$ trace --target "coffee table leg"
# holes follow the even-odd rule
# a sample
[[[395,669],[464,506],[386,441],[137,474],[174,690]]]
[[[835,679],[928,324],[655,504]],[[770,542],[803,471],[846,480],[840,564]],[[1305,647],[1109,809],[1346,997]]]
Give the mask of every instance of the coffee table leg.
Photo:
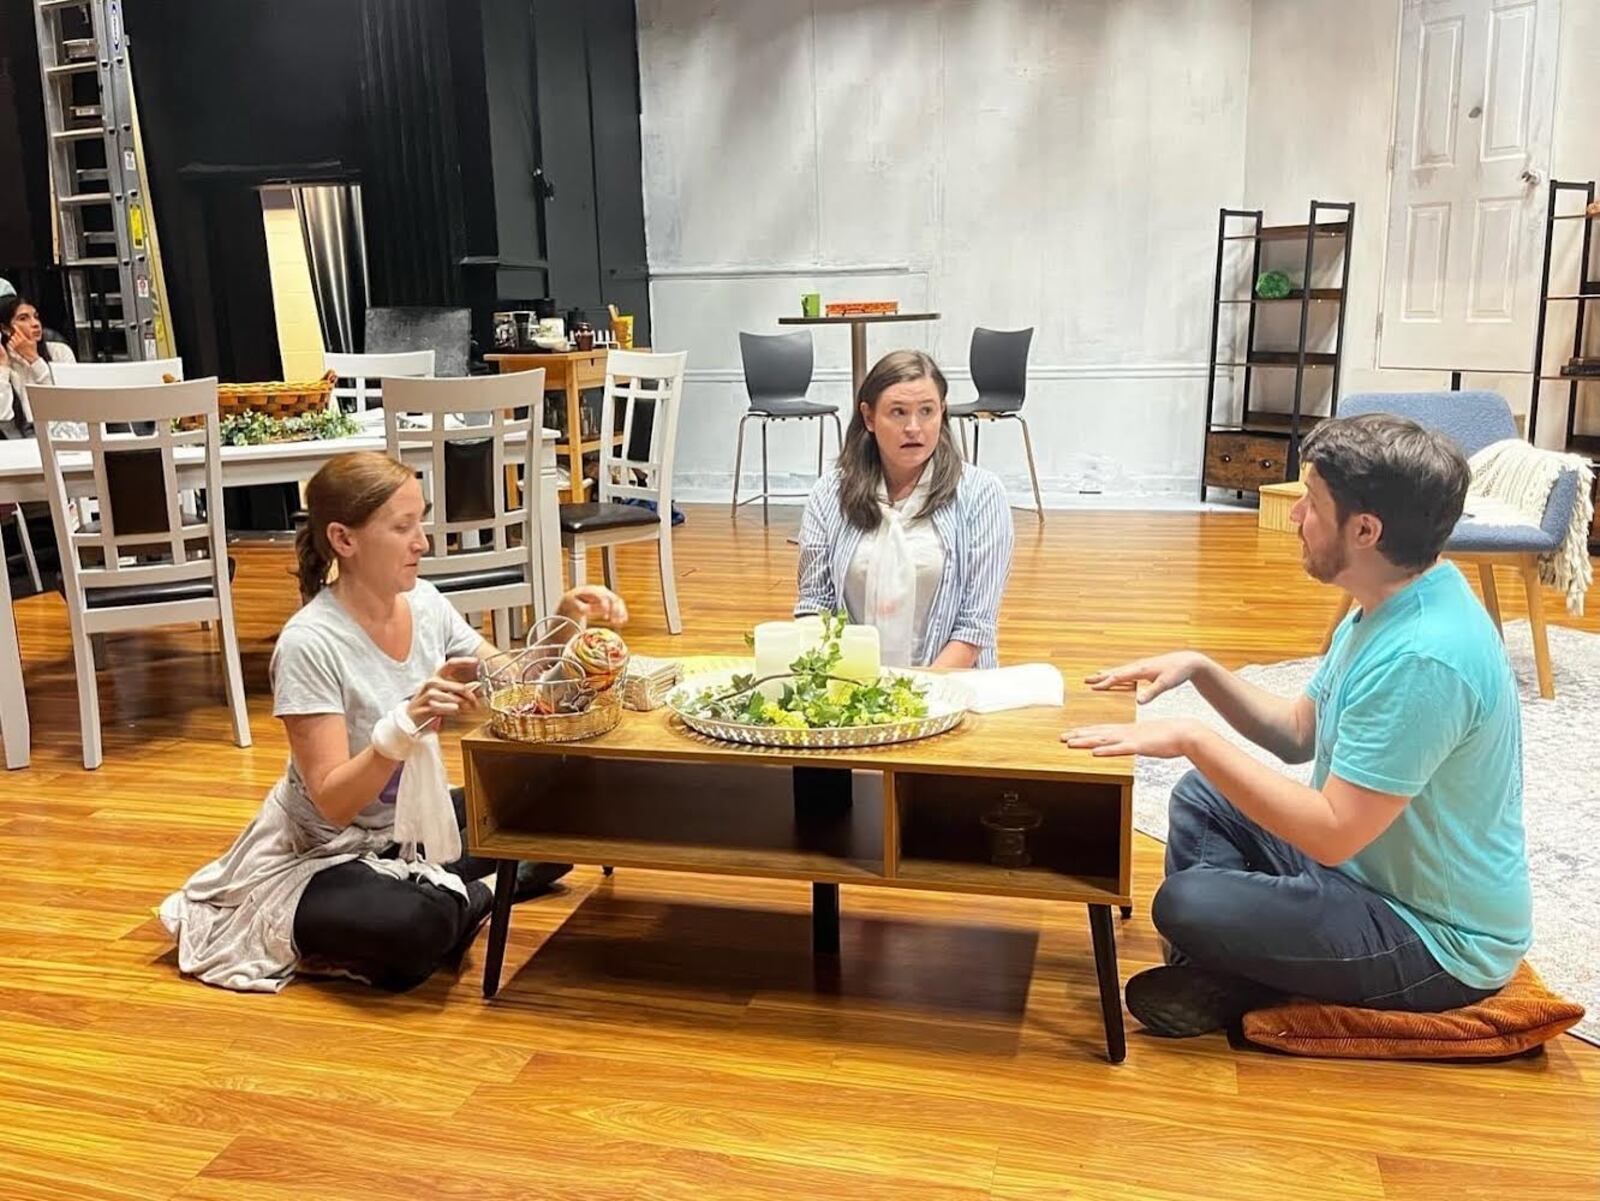
[[[1115,932],[1110,906],[1090,904],[1088,908],[1105,1029],[1108,1058],[1111,1063],[1120,1063],[1125,1059],[1126,1049],[1124,1025],[1116,956]]]
[[[1133,912],[1133,906],[1131,905],[1124,905],[1120,907],[1120,914],[1123,919],[1131,919]]]
[[[508,939],[510,918],[516,882],[517,860],[501,860],[497,867],[494,904],[484,971],[483,994],[486,999],[493,998],[498,991],[505,950]]]
[[[813,949],[815,954],[838,955],[840,946],[840,930],[839,885],[832,883],[813,882]]]

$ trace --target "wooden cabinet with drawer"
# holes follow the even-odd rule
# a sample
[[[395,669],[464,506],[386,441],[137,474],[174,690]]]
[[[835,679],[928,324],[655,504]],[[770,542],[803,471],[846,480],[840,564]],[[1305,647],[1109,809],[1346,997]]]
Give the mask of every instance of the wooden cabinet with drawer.
[[[1208,486],[1240,490],[1257,490],[1262,484],[1283,482],[1286,477],[1286,467],[1289,445],[1287,438],[1242,431],[1212,431],[1207,436],[1204,484]]]

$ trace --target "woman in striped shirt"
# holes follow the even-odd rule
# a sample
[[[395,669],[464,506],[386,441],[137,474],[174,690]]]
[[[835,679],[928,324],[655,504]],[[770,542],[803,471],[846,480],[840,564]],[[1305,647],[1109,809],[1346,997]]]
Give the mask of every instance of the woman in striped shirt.
[[[807,502],[800,537],[799,595],[795,616],[846,609],[852,622],[877,626],[885,665],[960,668],[997,666],[997,613],[1012,558],[1013,532],[1008,504],[997,476],[963,460],[946,418],[947,381],[931,358],[921,351],[901,350],[885,355],[864,378],[836,468],[818,481]]]

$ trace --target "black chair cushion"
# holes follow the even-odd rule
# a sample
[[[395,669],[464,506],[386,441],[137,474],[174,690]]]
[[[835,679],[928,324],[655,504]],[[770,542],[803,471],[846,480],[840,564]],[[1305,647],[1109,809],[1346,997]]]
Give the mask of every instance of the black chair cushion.
[[[991,397],[981,396],[972,401],[951,404],[947,405],[947,414],[951,417],[967,417],[981,415],[1009,415],[1019,413],[1023,404],[1022,398],[1004,395]]]
[[[151,605],[212,598],[216,594],[210,579],[202,579],[153,584],[143,584],[85,589],[85,608],[96,609],[135,605]],[[228,560],[229,580],[233,580],[236,573],[236,561],[230,556]],[[64,590],[64,583],[58,582],[58,590]]]
[[[660,520],[658,514],[642,506],[614,503],[561,504],[560,509],[560,523],[563,534],[581,534],[626,527],[656,525]]]
[[[750,407],[752,413],[776,417],[818,417],[838,413],[838,406],[801,399],[783,399],[765,398],[759,401],[752,401]]]
[[[494,569],[471,570],[440,575],[431,574],[424,577],[441,593],[447,593],[500,587],[524,583],[526,577],[525,572],[516,566]]]

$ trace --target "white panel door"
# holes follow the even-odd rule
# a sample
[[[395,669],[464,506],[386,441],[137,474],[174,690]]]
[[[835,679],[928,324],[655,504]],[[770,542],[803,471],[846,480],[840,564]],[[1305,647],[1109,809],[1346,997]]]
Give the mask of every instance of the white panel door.
[[[1404,0],[1379,360],[1381,366],[1512,372],[1528,370],[1537,306],[1555,82],[1560,0]]]

